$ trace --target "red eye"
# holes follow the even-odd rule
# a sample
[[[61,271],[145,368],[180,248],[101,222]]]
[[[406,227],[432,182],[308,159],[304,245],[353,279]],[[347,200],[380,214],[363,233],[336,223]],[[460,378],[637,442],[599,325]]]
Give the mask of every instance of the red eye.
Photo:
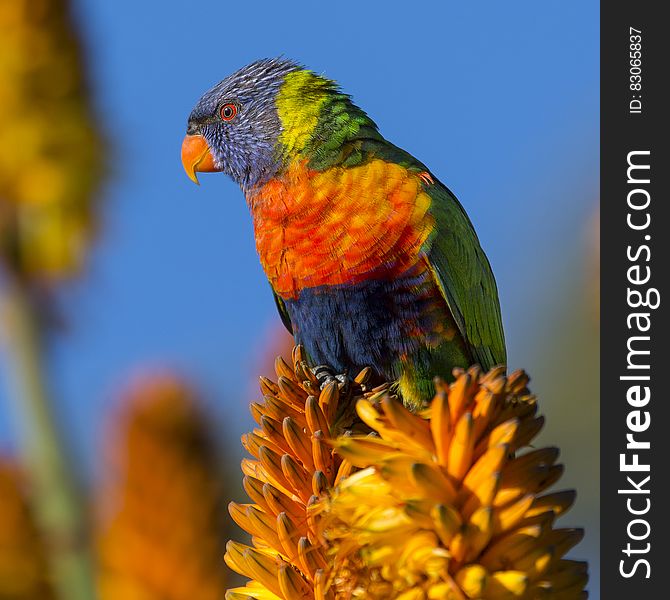
[[[231,121],[236,115],[238,110],[236,104],[229,103],[222,106],[220,110],[220,115],[223,121]]]

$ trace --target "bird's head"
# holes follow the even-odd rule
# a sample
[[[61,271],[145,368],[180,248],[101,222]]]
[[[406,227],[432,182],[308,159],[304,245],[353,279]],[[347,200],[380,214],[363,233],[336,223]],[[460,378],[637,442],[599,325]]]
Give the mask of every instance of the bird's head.
[[[271,177],[278,168],[281,159],[277,147],[281,126],[275,101],[286,75],[299,69],[295,62],[279,59],[256,61],[229,76],[205,93],[199,100],[189,116],[186,135],[182,147],[182,161],[188,176],[197,183],[196,171],[223,171],[243,186],[265,177]]]
[[[285,59],[263,59],[255,62],[230,75],[203,95],[189,116],[186,135],[182,147],[182,162],[189,177],[197,183],[197,172],[220,171],[229,175],[245,189],[261,184],[275,176],[293,159],[301,155],[310,158],[323,155],[325,150],[356,133],[364,124],[376,131],[376,127],[363,112],[352,104],[348,96],[340,92],[335,83]]]

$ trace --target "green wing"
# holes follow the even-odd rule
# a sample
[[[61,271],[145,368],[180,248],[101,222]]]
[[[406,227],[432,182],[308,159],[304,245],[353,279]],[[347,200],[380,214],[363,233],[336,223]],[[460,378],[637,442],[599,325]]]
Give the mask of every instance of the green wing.
[[[436,230],[428,242],[427,257],[439,286],[459,328],[471,351],[474,359],[486,370],[495,365],[506,364],[506,351],[497,288],[490,264],[480,244],[471,222],[455,196],[440,182],[426,186],[426,192],[431,196],[432,202],[430,211],[436,222]]]
[[[289,314],[283,301],[275,292],[273,289],[273,295],[278,312],[282,322],[291,335],[293,335],[293,327],[290,318]]]

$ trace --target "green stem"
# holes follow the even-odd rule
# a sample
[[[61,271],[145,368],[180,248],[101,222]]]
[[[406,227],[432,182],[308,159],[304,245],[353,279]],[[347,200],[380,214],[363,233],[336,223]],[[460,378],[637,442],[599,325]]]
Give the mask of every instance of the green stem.
[[[4,341],[8,365],[7,375],[13,385],[10,394],[13,399],[20,429],[23,455],[32,483],[31,499],[37,521],[44,534],[57,597],[62,600],[91,600],[95,598],[95,591],[92,564],[87,541],[87,515],[79,498],[62,441],[52,413],[53,408],[46,385],[42,352],[42,334],[36,309],[28,292],[18,283],[4,280],[0,286],[0,323],[4,332],[0,341]]]

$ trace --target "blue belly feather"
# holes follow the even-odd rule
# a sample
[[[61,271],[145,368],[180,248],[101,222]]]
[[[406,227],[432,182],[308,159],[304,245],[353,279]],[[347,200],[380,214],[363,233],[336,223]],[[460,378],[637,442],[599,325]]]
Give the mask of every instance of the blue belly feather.
[[[302,289],[297,299],[284,301],[292,322],[296,341],[304,346],[313,363],[328,365],[338,373],[348,372],[352,377],[362,368],[369,366],[389,381],[399,378],[401,356],[424,364],[429,360],[428,349],[431,342],[431,332],[435,331],[441,318],[448,319],[446,303],[436,310],[434,297],[425,272],[415,273],[408,272],[403,276],[388,280],[370,280],[358,283]]]

